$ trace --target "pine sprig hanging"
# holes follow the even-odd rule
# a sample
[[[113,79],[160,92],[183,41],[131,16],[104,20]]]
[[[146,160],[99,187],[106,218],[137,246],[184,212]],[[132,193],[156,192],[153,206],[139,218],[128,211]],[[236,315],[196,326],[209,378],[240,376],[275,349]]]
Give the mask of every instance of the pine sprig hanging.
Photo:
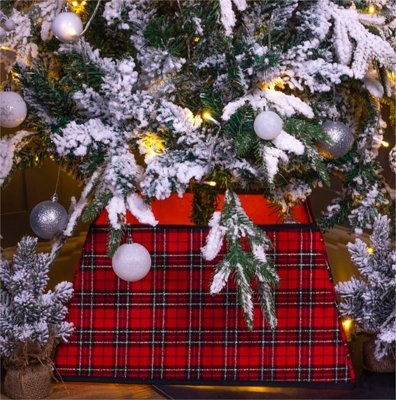
[[[227,283],[229,275],[232,274],[238,294],[239,301],[244,311],[246,323],[249,329],[253,330],[253,294],[252,283],[255,278],[259,286],[258,295],[261,308],[271,328],[275,328],[277,324],[275,310],[274,289],[279,285],[279,277],[274,267],[273,261],[264,253],[273,246],[265,233],[252,222],[243,209],[238,196],[230,190],[226,190],[222,212],[215,212],[209,224],[210,228],[206,244],[202,249],[203,257],[208,260],[213,260],[220,250],[222,241],[226,237],[227,251],[223,260],[217,267],[213,276],[210,290],[212,294],[219,293]],[[246,238],[251,250],[247,251],[242,248],[243,238]]]

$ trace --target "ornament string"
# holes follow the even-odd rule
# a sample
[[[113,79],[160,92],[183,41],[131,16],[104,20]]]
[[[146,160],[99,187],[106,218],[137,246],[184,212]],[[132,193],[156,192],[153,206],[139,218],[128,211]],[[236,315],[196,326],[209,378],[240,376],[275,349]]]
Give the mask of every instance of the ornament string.
[[[52,196],[57,197],[57,191],[59,183],[60,176],[61,164],[59,164],[58,169],[56,183],[54,193],[54,195]]]
[[[83,30],[80,35],[80,37],[84,35],[89,28],[90,25],[93,19],[97,13],[102,0],[97,0],[97,3],[95,8],[90,18],[86,24],[85,28]]]

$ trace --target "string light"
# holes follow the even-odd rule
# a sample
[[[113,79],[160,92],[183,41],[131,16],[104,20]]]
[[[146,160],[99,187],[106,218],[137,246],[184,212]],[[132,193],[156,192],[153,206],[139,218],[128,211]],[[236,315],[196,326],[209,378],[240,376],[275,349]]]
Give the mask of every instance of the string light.
[[[376,10],[375,6],[374,5],[370,5],[368,9],[369,14],[374,14]]]
[[[164,148],[163,144],[165,143],[165,140],[158,138],[155,134],[149,133],[147,133],[142,141],[142,146],[147,150],[147,154],[151,156],[152,155],[156,155],[164,152]]]
[[[389,142],[382,140],[381,143],[383,147],[389,147]]]
[[[266,89],[271,91],[275,91],[275,88],[279,87],[280,89],[284,88],[284,84],[282,79],[279,77],[272,79],[270,83],[263,82],[260,87],[260,89]]]
[[[373,254],[374,253],[374,249],[372,247],[368,247],[367,249],[367,253],[369,254]]]
[[[199,43],[200,37],[197,36],[193,38],[193,41],[197,43],[198,41]]]
[[[80,14],[86,11],[85,10],[86,1],[82,1],[80,4],[78,1],[74,0],[73,1],[69,3],[72,12],[73,12],[77,14]]]
[[[342,323],[346,337],[346,339],[348,342],[351,341],[352,338],[351,333],[351,329],[352,321],[350,319],[346,319],[342,321]]]
[[[215,119],[214,119],[210,113],[211,112],[206,111],[202,114],[202,118],[208,121],[210,121],[214,123],[219,126],[220,126],[220,123]]]
[[[214,187],[218,184],[214,181],[205,181],[204,183],[210,186]]]
[[[342,323],[345,329],[346,327],[347,329],[350,328],[352,321],[349,319],[347,319],[342,322]]]

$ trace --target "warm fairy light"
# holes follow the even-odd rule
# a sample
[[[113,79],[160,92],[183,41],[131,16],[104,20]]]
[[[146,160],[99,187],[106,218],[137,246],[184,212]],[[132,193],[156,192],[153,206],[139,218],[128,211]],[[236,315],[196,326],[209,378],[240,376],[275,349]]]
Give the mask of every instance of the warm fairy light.
[[[388,78],[394,81],[396,80],[396,73],[394,72],[389,72],[388,74]]]
[[[373,254],[374,253],[374,249],[372,247],[368,247],[367,249],[367,253],[369,254]]]
[[[164,152],[164,148],[163,144],[165,143],[165,140],[158,138],[155,134],[149,133],[147,133],[142,141],[142,146],[147,150],[147,154],[151,156],[152,155],[154,155],[159,154]]]
[[[39,158],[37,155],[35,158],[35,159],[36,164],[39,160]]]
[[[374,5],[370,5],[368,9],[369,14],[374,14],[376,10],[375,6]]]
[[[279,77],[277,78],[272,79],[270,83],[262,82],[260,89],[266,89],[272,91],[274,91],[276,87],[283,88],[284,88],[283,80]]]
[[[200,38],[200,37],[197,36],[193,38],[194,43],[195,42],[199,42]]]
[[[351,330],[352,322],[350,319],[346,319],[342,321],[342,323],[346,337],[346,339],[349,343],[350,342],[352,338],[351,334]]]
[[[78,1],[74,0],[73,1],[69,3],[72,12],[73,12],[77,14],[83,13],[85,10],[84,6],[86,5],[86,1],[82,1],[80,4]]]
[[[382,140],[381,143],[383,147],[389,147],[389,142]]]
[[[214,187],[218,184],[214,181],[208,181],[204,183],[208,184],[210,186]]]
[[[220,126],[220,123],[215,119],[214,119],[210,113],[211,112],[206,111],[202,114],[202,118],[208,121],[210,121],[214,123],[219,126]]]
[[[349,319],[345,320],[343,322],[344,329],[345,327],[346,329],[350,328],[352,321]]]

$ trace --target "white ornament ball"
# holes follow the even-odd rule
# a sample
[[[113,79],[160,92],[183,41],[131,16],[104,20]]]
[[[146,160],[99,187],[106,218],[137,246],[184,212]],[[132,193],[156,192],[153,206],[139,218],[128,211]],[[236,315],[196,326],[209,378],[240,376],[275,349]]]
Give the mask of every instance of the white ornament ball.
[[[27,113],[27,109],[26,104],[22,97],[18,94],[14,92],[10,91],[4,91],[0,93],[0,126],[6,128],[14,128],[18,126],[25,120]]]
[[[147,275],[151,267],[151,258],[150,254],[145,247],[137,243],[127,243],[120,246],[116,251],[112,259],[112,266],[115,273],[120,279],[131,282],[139,281]]]
[[[272,140],[276,138],[282,131],[283,123],[282,119],[276,113],[272,111],[264,111],[257,115],[254,121],[254,130],[258,137],[265,140]]]
[[[6,31],[10,31],[14,30],[16,25],[15,26],[15,22],[11,19],[7,19],[4,24],[4,27]]]
[[[0,28],[0,39],[6,38],[5,37],[7,33],[5,29],[1,27]]]
[[[54,19],[52,27],[53,34],[57,37],[56,38],[65,43],[72,43],[78,40],[79,36],[83,30],[83,25],[81,20],[76,13],[69,12],[62,12]]]

